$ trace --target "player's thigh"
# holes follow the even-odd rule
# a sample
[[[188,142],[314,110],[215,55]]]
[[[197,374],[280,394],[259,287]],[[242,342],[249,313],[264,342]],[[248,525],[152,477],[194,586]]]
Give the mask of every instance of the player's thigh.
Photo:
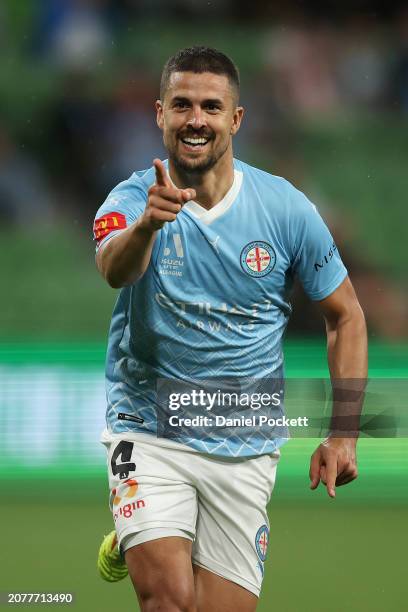
[[[195,611],[195,600],[194,581],[191,557],[191,540],[181,537],[164,537],[134,546],[125,551],[125,558],[131,579],[135,589],[142,611],[164,609],[172,612],[177,610],[190,611]]]
[[[200,474],[200,481],[197,485],[199,493],[199,507],[195,540],[192,553],[193,563],[245,589],[258,598],[264,575],[264,567],[269,537],[269,522],[267,512],[267,505],[274,485],[278,456],[263,455],[257,458],[239,461],[208,460],[206,468]]]
[[[197,611],[198,612],[255,612],[258,601],[258,597],[245,588],[210,571],[196,565],[193,566]]]

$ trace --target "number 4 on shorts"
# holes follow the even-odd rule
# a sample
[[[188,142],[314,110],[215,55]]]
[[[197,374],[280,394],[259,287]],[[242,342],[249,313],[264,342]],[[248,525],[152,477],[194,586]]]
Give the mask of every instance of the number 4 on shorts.
[[[129,472],[136,470],[136,464],[131,462],[130,461],[132,454],[134,444],[131,442],[122,440],[116,447],[112,455],[111,462],[111,467],[113,475],[117,475],[119,472],[119,479],[127,479],[129,476]],[[116,462],[119,457],[123,463],[117,464]]]

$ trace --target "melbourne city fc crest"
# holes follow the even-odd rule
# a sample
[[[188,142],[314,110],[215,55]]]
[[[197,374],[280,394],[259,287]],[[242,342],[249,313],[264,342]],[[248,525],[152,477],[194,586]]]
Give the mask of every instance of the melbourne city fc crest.
[[[269,541],[269,531],[266,523],[259,528],[255,537],[255,545],[258,556],[261,561],[264,562],[266,558],[268,545]]]
[[[276,261],[276,255],[274,250],[270,244],[262,241],[255,241],[248,244],[242,249],[240,259],[242,270],[251,276],[257,277],[261,277],[266,275],[274,269]]]

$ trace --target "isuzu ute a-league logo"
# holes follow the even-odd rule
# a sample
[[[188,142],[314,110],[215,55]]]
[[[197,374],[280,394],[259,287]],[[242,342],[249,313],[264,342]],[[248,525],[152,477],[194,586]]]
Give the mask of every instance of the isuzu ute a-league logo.
[[[163,250],[161,258],[159,262],[159,274],[163,275],[179,277],[183,277],[184,257],[184,251],[180,235],[179,233],[169,234],[167,243]]]
[[[276,261],[276,255],[272,246],[265,242],[261,241],[255,241],[246,245],[241,252],[240,260],[243,271],[252,276],[257,277],[261,277],[266,275],[274,269]]]

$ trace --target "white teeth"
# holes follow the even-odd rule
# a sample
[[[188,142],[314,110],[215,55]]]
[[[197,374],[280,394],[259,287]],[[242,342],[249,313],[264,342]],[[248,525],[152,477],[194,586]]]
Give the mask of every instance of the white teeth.
[[[203,138],[199,138],[195,139],[191,138],[184,138],[186,139],[182,139],[185,143],[194,145],[201,144],[205,144],[207,141],[207,139]]]

